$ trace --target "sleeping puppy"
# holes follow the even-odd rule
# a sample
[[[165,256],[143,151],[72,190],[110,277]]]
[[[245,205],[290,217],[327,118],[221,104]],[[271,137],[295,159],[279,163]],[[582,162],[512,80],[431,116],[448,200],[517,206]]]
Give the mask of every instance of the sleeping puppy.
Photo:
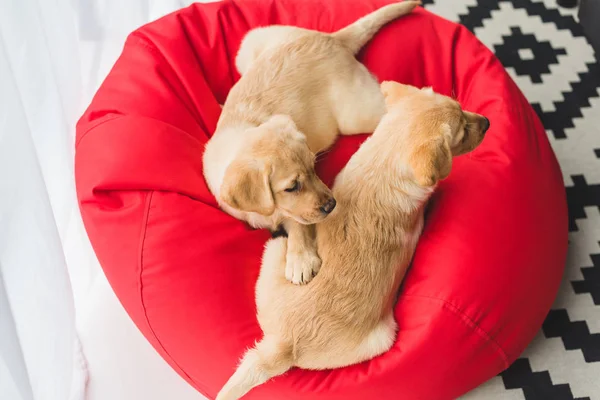
[[[217,400],[236,400],[258,385],[294,367],[317,370],[337,368],[366,361],[389,350],[395,341],[397,326],[393,316],[393,309],[399,287],[409,265],[423,226],[423,210],[438,181],[447,177],[450,172],[453,157],[472,151],[480,144],[490,123],[484,116],[462,110],[459,104],[450,98],[434,93],[430,88],[422,90],[392,82],[383,82],[381,87],[386,99],[387,112],[371,137],[360,147],[337,178],[333,190],[339,205],[330,217],[316,226],[318,247],[323,262],[320,272],[308,286],[292,286],[283,278],[287,244],[285,238],[273,239],[267,244],[256,289],[257,316],[265,337],[245,354],[237,370],[217,396]]]
[[[338,133],[349,134],[372,132],[385,112],[385,105],[377,81],[354,56],[384,24],[411,11],[419,2],[405,1],[383,7],[340,31],[330,34],[287,26],[273,26],[250,31],[243,41],[235,62],[242,76],[230,92],[224,105],[215,133],[206,146],[203,160],[205,177],[210,189],[226,212],[257,227],[275,229],[282,223],[289,235],[286,268],[286,278],[296,284],[308,283],[319,269],[321,261],[317,254],[312,224],[320,222],[334,209],[336,203],[330,192],[318,179],[312,166],[314,159],[307,153],[317,153],[332,145]]]

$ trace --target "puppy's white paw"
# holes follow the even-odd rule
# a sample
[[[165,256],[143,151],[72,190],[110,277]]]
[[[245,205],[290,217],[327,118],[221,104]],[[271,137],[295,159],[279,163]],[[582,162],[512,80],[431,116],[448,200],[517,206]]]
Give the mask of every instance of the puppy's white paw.
[[[285,276],[288,281],[298,285],[309,283],[318,272],[321,266],[321,260],[316,253],[308,252],[304,252],[302,253],[288,253],[286,257],[286,261]]]

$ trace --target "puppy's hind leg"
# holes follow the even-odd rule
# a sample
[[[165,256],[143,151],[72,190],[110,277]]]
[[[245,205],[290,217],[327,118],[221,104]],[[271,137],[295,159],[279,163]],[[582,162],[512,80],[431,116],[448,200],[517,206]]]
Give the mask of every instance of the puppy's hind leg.
[[[375,78],[367,69],[364,65],[359,64],[353,73],[351,84],[347,82],[338,83],[334,89],[334,110],[341,135],[351,135],[363,133],[372,133],[375,129],[386,112],[384,96],[381,92],[379,84]]]
[[[379,323],[355,350],[356,352],[355,356],[360,360],[359,362],[378,356],[388,351],[393,345],[396,339],[398,327],[393,315],[393,313],[390,313],[379,322]]]
[[[291,346],[280,343],[276,337],[267,335],[261,341],[256,344],[255,348],[248,350],[242,359],[237,369],[217,395],[216,400],[236,400],[240,398],[253,388],[265,382],[273,377],[283,374],[293,366],[292,357],[292,350]]]
[[[295,361],[294,365],[303,369],[318,370],[340,368],[360,363],[369,360],[386,352],[392,347],[396,339],[397,333],[397,325],[391,312],[389,315],[384,318],[367,334],[359,344],[351,347],[334,345],[321,348],[318,352],[308,352],[306,351],[299,353]],[[344,332],[335,337],[341,342],[340,337],[344,336]]]
[[[276,26],[272,26],[256,28],[248,32],[242,41],[235,60],[236,68],[241,75],[244,75],[251,65],[264,51],[282,44],[289,40],[289,36],[299,29],[298,28],[287,26]]]

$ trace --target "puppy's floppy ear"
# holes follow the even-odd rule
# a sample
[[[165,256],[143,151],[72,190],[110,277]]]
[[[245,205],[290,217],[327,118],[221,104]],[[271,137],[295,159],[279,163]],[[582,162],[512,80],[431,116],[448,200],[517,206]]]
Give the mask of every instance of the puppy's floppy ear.
[[[416,146],[411,154],[409,162],[412,167],[415,179],[419,185],[426,187],[434,186],[439,180],[444,179],[450,174],[452,163],[452,153],[446,132],[442,132],[442,135],[437,135]],[[451,128],[445,124],[440,129],[446,131]]]
[[[270,175],[271,169],[268,165],[260,164],[252,160],[238,160],[231,163],[227,169],[220,190],[220,197],[221,201],[236,209],[247,212],[255,212],[262,215],[268,216],[273,214],[275,207],[273,196],[270,185]]]
[[[275,114],[266,121],[263,125],[268,127],[269,129],[273,129],[282,132],[286,132],[287,134],[291,134],[294,139],[299,140],[306,140],[306,136],[301,132],[298,129],[295,123],[290,116],[283,114]]]
[[[393,81],[383,81],[380,85],[380,89],[384,97],[386,105],[392,104],[402,97],[413,93],[416,89],[415,87],[408,85],[401,84],[397,82]]]
[[[281,128],[298,130],[297,129],[296,125],[290,116],[283,114],[276,114],[272,116],[264,123],[274,126],[280,127]]]

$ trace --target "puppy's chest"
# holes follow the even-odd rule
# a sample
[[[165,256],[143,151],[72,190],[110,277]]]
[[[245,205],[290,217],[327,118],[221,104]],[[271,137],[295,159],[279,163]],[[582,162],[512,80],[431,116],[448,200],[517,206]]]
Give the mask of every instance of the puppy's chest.
[[[270,216],[265,216],[255,213],[244,213],[243,218],[238,218],[245,220],[248,224],[254,228],[259,229],[265,228],[273,231],[277,229],[282,222],[282,219],[277,212]]]

